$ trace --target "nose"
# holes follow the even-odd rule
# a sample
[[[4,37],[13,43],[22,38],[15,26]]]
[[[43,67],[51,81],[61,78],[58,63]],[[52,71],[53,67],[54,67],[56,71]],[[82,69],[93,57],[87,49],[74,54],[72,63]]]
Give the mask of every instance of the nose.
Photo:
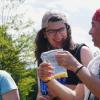
[[[62,34],[58,31],[57,30],[55,36],[61,38]]]
[[[92,27],[89,32],[89,35],[92,35]]]
[[[62,38],[62,34],[59,33],[61,32],[56,31],[56,32],[55,36],[58,41],[60,41]]]

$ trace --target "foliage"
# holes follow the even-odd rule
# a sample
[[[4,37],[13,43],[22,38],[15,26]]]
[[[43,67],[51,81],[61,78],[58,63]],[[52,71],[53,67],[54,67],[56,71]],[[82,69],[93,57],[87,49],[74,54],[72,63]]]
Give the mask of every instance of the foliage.
[[[36,84],[36,69],[30,70],[26,70],[25,66],[29,64],[27,64],[27,60],[24,59],[24,56],[20,55],[22,54],[19,54],[23,52],[25,56],[26,52],[25,54],[25,50],[31,49],[30,48],[32,48],[33,45],[29,46],[29,43],[29,42],[27,41],[31,39],[27,39],[20,38],[18,42],[18,39],[17,41],[13,41],[11,37],[11,36],[6,33],[6,27],[0,27],[0,52],[1,50],[0,55],[0,68],[1,70],[5,70],[9,72],[9,74],[10,72],[12,76],[19,88],[20,94],[20,96],[21,100],[31,100],[34,97],[29,97],[30,93],[32,93],[34,91],[33,88],[34,84]],[[26,58],[29,57],[30,57],[30,55],[26,55]],[[30,47],[28,49],[27,46],[28,46]],[[27,99],[27,98],[31,98],[31,99]]]
[[[33,70],[28,70],[26,71],[27,74],[26,74],[26,76],[23,77],[22,79],[20,80],[18,85],[20,89],[20,92],[22,96],[21,98],[22,100],[31,100],[32,99],[33,100],[34,97],[31,95],[31,98],[30,95],[32,93],[35,91],[33,90],[34,84],[36,84],[36,77],[35,76],[36,76],[36,73],[33,72],[36,72],[36,69],[33,69]],[[35,77],[35,79],[32,78]],[[29,99],[30,98],[30,99]]]
[[[20,95],[21,100],[34,100],[32,99],[36,97],[36,92],[34,92],[34,87],[37,82],[36,77],[36,71],[35,67],[34,69],[26,70],[26,67],[31,65],[30,64],[34,65],[33,64],[34,58],[34,43],[33,43],[35,35],[32,33],[34,32],[33,25],[33,21],[29,19],[27,22],[24,22],[23,17],[23,13],[22,15],[18,15],[14,13],[20,5],[24,3],[25,0],[0,0],[1,1],[0,6],[0,11],[1,9],[0,16],[1,14],[0,31],[0,70],[5,70],[11,74],[17,85],[19,89]],[[12,38],[12,33],[16,36],[15,34],[20,34],[18,33],[25,34],[27,35],[20,35],[20,36],[16,38]],[[27,28],[27,32],[26,30]],[[24,30],[26,31],[23,31]],[[29,34],[30,33],[32,34]]]
[[[0,28],[0,52],[1,50],[0,57],[0,68],[1,70],[5,70],[11,73],[12,75],[13,73],[13,78],[14,78],[16,82],[18,82],[18,78],[16,78],[21,76],[21,73],[23,73],[25,64],[24,62],[20,62],[18,55],[19,55],[20,51],[19,49],[14,47],[13,44],[13,42],[10,36],[7,36],[6,32],[6,28]]]

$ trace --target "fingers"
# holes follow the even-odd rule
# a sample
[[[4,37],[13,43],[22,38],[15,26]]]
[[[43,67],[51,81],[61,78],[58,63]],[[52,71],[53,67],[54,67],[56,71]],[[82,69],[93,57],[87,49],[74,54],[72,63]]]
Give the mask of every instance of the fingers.
[[[51,64],[49,63],[41,63],[39,66],[39,68],[45,69],[46,70],[51,69],[52,71],[53,68]]]
[[[48,77],[50,77],[54,74],[53,67],[49,64],[45,63],[41,63],[43,64],[40,64],[39,68],[37,69],[39,77],[43,80]]]
[[[66,51],[62,51],[64,52],[57,52],[56,57],[57,61],[60,66],[66,67],[68,63],[71,56],[70,52]]]
[[[67,51],[63,51],[61,52],[57,52],[55,56],[57,57],[55,58],[61,58],[65,56],[67,57],[70,53]]]
[[[59,51],[56,53],[63,54],[69,54],[69,51],[62,50],[64,51]]]

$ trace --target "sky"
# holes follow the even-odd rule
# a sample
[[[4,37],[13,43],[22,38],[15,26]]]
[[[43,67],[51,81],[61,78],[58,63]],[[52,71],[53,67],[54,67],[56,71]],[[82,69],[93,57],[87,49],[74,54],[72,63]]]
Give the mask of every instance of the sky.
[[[41,27],[41,23],[42,17],[45,12],[49,10],[57,10],[63,12],[66,16],[69,24],[70,24],[72,32],[72,36],[73,40],[79,43],[85,43],[89,46],[92,51],[93,49],[93,52],[98,49],[94,47],[93,42],[92,44],[91,36],[89,36],[89,31],[91,27],[91,21],[93,14],[94,13],[96,9],[100,8],[100,0],[26,0],[23,5],[21,5],[17,12],[20,14],[20,13],[25,12],[25,18],[23,18],[27,20],[29,18],[33,20],[34,22],[34,26],[35,30],[37,30],[38,31]]]

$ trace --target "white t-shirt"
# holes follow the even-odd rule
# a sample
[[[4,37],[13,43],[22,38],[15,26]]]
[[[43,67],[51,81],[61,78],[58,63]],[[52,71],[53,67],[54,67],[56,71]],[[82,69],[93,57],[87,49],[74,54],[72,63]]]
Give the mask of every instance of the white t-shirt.
[[[100,79],[100,55],[96,56],[93,60],[92,59],[88,66],[87,68],[88,68],[90,72]],[[88,99],[90,91],[89,90],[86,86],[85,89],[85,100],[100,100],[100,99],[96,99],[94,95],[92,94],[90,95],[90,99]]]

